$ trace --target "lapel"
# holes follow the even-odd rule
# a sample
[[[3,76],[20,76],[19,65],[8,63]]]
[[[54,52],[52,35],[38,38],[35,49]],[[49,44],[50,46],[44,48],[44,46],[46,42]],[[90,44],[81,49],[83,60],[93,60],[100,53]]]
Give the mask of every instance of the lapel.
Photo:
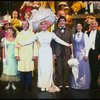
[[[66,27],[64,33],[63,33],[61,33],[60,28],[59,27],[57,31],[56,30],[56,34],[60,39],[62,36],[62,34],[64,35],[65,40],[66,40],[68,36],[68,31]]]
[[[59,27],[56,33],[56,34],[60,39],[62,35],[62,34],[60,30],[60,29]]]
[[[99,35],[100,34],[97,29],[97,32],[95,42],[95,48],[97,44],[98,43]]]
[[[92,31],[88,31],[87,33],[88,37],[90,36],[90,32]]]
[[[68,36],[69,38],[68,34],[69,36],[69,32],[67,28],[65,28],[65,32],[64,32],[66,40]]]

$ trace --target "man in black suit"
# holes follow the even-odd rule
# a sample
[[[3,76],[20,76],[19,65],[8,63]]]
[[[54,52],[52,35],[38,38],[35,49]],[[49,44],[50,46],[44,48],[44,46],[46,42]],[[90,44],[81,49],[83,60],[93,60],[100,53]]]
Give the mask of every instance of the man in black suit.
[[[100,67],[100,32],[97,28],[98,26],[98,22],[96,21],[92,21],[90,25],[91,29],[92,30],[86,33],[90,36],[89,37],[90,44],[89,57],[90,68],[91,74],[91,82],[90,86],[91,88],[95,88],[98,87],[97,81],[98,79]]]

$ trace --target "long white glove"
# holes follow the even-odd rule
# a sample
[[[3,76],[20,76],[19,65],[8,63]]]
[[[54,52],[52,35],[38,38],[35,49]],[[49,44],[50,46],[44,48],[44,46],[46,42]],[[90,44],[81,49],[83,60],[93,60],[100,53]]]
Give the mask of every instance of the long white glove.
[[[6,63],[6,59],[4,57],[3,59],[3,65],[7,64]]]

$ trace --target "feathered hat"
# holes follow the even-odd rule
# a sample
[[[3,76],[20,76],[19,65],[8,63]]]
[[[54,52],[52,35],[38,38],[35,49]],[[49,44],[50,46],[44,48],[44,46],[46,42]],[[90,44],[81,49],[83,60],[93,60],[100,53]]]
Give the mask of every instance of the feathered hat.
[[[41,9],[32,11],[32,15],[33,15],[31,19],[32,24],[33,28],[33,29],[38,30],[39,28],[40,23],[44,21],[48,21],[50,23],[49,27],[54,23],[57,17],[56,16],[51,10],[52,9],[47,8],[43,8]]]

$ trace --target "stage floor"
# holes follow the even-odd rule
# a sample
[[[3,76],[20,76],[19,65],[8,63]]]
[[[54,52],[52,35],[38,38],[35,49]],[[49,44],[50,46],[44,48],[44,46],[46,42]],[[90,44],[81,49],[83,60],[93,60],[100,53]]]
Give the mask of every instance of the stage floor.
[[[34,83],[33,81],[33,83],[32,90],[22,89],[22,90],[20,89],[18,84],[16,85],[17,89],[16,90],[12,90],[12,88],[8,90],[6,90],[4,89],[5,85],[5,83],[1,82],[0,83],[0,99],[12,99],[10,98],[15,99],[29,99],[27,98],[32,99],[68,99],[66,98],[73,99],[90,99],[94,98],[96,99],[100,99],[100,88],[96,89],[85,90],[81,91],[83,90],[77,90],[71,89],[61,88],[61,91],[56,93],[51,93],[44,91],[46,92],[42,92],[39,88],[38,89]]]
[[[90,99],[94,98],[95,99],[100,99],[100,88],[91,89],[87,90],[78,90],[70,89],[69,87],[69,89],[62,87],[64,88],[59,88],[62,90],[59,92],[53,93],[45,92],[47,91],[42,92],[39,88],[38,89],[36,85],[37,83],[37,76],[36,74],[33,78],[33,84],[31,89],[30,90],[26,89],[21,89],[20,87],[20,83],[16,83],[17,90],[16,88],[16,90],[12,90],[12,88],[8,90],[5,90],[5,85],[6,87],[7,83],[3,82],[0,81],[0,99],[68,99],[66,98],[71,99]],[[1,75],[1,70],[2,70],[0,66],[0,73]]]

